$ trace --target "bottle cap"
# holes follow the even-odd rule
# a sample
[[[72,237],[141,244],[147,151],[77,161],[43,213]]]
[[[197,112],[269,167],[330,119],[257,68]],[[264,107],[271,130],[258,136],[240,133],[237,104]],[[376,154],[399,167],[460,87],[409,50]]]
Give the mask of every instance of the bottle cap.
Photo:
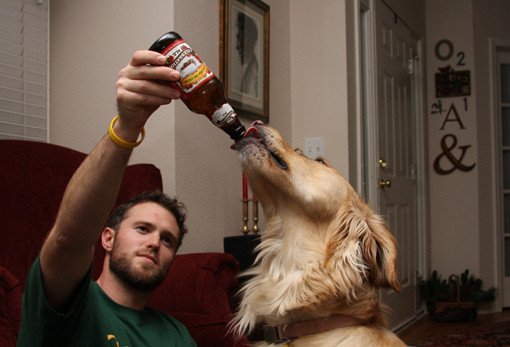
[[[246,131],[246,129],[239,121],[239,125],[230,132],[230,137],[236,142],[240,141],[243,138]]]

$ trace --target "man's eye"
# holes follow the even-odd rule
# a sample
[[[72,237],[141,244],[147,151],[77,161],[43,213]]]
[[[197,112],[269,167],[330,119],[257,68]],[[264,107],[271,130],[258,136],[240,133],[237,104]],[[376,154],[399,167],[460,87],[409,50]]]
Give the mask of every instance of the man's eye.
[[[142,233],[146,233],[148,230],[148,228],[144,226],[137,226],[136,229],[137,230]]]
[[[170,237],[162,237],[162,241],[166,246],[171,247],[173,244],[173,239]]]

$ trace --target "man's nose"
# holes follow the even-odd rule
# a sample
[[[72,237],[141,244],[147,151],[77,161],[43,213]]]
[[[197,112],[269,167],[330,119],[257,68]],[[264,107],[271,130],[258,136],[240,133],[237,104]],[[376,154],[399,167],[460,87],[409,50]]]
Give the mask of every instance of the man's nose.
[[[150,233],[149,233],[147,237],[147,242],[150,247],[155,248],[159,248],[161,241],[159,234],[160,233],[154,232]]]

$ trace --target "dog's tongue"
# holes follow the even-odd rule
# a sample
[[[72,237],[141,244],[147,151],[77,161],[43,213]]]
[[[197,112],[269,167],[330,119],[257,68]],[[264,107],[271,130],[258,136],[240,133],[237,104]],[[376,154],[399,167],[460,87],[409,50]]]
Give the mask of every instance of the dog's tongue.
[[[251,137],[260,138],[260,134],[258,130],[258,129],[253,126],[250,126],[246,131],[243,137],[244,138]]]
[[[265,125],[264,122],[260,121],[261,120],[257,120],[253,122],[246,131],[243,137],[244,138],[250,137],[254,137],[258,139],[260,139],[260,134],[258,128],[254,127],[257,125]]]
[[[250,137],[258,139],[260,139],[260,135],[259,130],[254,126],[257,125],[261,125],[265,124],[260,120],[256,120],[251,124],[245,132],[242,140]],[[232,144],[230,148],[236,150],[238,149],[238,142]]]

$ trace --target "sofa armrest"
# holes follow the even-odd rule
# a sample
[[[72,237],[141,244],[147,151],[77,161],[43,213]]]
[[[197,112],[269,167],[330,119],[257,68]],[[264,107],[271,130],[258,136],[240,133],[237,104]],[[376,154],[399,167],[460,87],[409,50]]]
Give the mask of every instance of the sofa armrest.
[[[198,314],[208,314],[230,320],[232,312],[230,300],[237,289],[238,283],[239,264],[231,254],[217,253],[194,253],[190,254],[177,255],[169,273],[162,285],[158,288],[149,301],[149,305],[169,313],[174,312],[182,312]]]
[[[0,265],[0,346],[10,346],[14,347],[16,344],[16,340],[19,329],[21,317],[22,286],[18,279],[9,271]]]

